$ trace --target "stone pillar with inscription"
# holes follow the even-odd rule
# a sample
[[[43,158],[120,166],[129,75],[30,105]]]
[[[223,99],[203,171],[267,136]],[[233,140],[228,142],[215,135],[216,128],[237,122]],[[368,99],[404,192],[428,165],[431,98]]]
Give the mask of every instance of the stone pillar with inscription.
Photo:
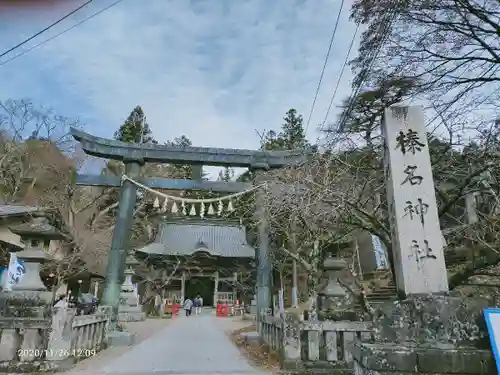
[[[447,273],[444,258],[442,237],[438,214],[429,150],[422,116],[416,116],[421,111],[417,108],[391,107],[384,121],[384,132],[386,145],[385,152],[387,196],[393,246],[395,276],[398,291],[401,296],[430,293],[448,293]]]
[[[422,107],[393,106],[385,110],[383,125],[385,145],[387,196],[391,233],[395,277],[400,299],[395,302],[387,302],[376,309],[373,318],[373,343],[356,341],[353,352],[355,373],[359,375],[420,374],[496,374],[495,364],[488,343],[482,310],[488,302],[478,298],[451,297],[448,292],[447,272],[443,250],[444,243],[440,227],[430,156]]]

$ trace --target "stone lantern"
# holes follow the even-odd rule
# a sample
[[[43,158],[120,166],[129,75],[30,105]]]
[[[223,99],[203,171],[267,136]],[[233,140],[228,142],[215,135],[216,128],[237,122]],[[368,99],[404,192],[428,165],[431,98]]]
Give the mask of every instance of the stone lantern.
[[[40,265],[48,258],[45,250],[53,239],[61,239],[66,238],[63,234],[49,224],[45,218],[36,218],[31,222],[9,227],[12,233],[19,235],[25,246],[24,250],[16,253],[18,259],[24,263],[24,273],[17,284],[11,286],[12,290],[0,292],[0,315],[7,321],[17,321],[16,325],[4,327],[0,340],[0,361],[11,360],[18,358],[23,362],[33,362],[40,357],[38,353],[44,352],[45,348],[44,343],[48,338],[49,330],[41,327],[50,327],[52,319],[51,299],[52,293],[48,292],[40,277]]]
[[[341,282],[342,276],[348,275],[348,267],[347,262],[343,259],[337,259],[330,256],[324,260],[323,267],[324,275],[325,279],[317,294],[318,298],[317,304],[318,306],[318,316],[320,320],[359,320],[359,315],[361,311],[359,309],[358,298],[354,294],[354,290],[351,290],[347,283]]]
[[[146,315],[143,313],[139,304],[138,295],[131,278],[135,275],[134,267],[140,264],[135,257],[135,256],[129,253],[125,261],[125,269],[124,273],[125,279],[121,287],[120,302],[118,313],[118,321],[142,321],[146,319]]]
[[[45,292],[47,289],[42,281],[40,277],[40,265],[49,259],[47,253],[51,240],[61,240],[67,238],[64,234],[49,224],[45,217],[34,218],[31,222],[21,224],[16,226],[9,227],[10,231],[20,236],[22,241],[25,245],[25,249],[16,253],[18,259],[24,262],[25,269],[25,273],[21,278],[18,284],[12,286],[12,291],[20,291]]]
[[[124,273],[125,279],[122,285],[121,290],[123,292],[135,291],[134,290],[134,286],[132,281],[132,277],[136,274],[134,268],[138,266],[141,263],[130,253],[127,257],[125,261],[125,269]]]

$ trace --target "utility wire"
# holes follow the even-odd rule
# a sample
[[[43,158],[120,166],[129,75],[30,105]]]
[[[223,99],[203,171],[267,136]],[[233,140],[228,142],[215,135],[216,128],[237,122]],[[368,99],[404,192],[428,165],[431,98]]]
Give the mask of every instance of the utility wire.
[[[347,54],[341,69],[340,74],[336,83],[336,85],[331,97],[331,99],[328,107],[323,121],[321,125],[323,127],[325,124],[327,120],[332,106],[335,98],[346,67],[349,60],[350,54],[356,37],[359,30],[359,24],[357,24],[356,29],[351,40]]]
[[[105,8],[104,8],[94,13],[82,20],[70,27],[41,42],[18,54],[0,63],[0,67],[18,58],[39,47],[49,42],[79,26],[111,8],[124,0],[117,0]]]
[[[305,132],[306,133],[310,123],[312,115],[319,92],[322,81],[324,74],[329,58],[331,50],[336,33],[339,23],[345,0],[342,0],[338,14],[336,19],[334,28],[331,37],[328,49],[317,87],[313,101],[308,118],[306,125]]]
[[[40,31],[11,48],[1,54],[0,53],[0,58],[1,58],[24,45],[38,36],[42,34],[58,24],[77,12],[91,3],[94,0],[89,0],[84,3],[72,11],[53,23],[46,27]]]
[[[382,37],[379,42],[375,49],[371,54],[369,61],[369,65],[368,69],[364,70],[360,80],[351,94],[348,101],[348,104],[339,122],[338,131],[342,132],[344,130],[345,124],[354,106],[357,96],[358,96],[363,84],[367,79],[380,52],[388,36],[393,22],[397,14],[397,6],[398,0],[395,0],[393,9],[391,13],[385,18],[381,22],[379,26]]]
[[[389,34],[393,22],[397,15],[397,10],[398,0],[394,0],[393,8],[387,16],[383,18],[377,28],[378,33],[382,34],[382,36],[375,47],[370,53],[368,60],[369,64],[368,69],[363,70],[361,77],[356,86],[352,91],[347,103],[347,106],[341,116],[337,130],[341,132],[344,130],[345,124],[354,106],[354,104],[364,83],[368,77],[379,54]]]

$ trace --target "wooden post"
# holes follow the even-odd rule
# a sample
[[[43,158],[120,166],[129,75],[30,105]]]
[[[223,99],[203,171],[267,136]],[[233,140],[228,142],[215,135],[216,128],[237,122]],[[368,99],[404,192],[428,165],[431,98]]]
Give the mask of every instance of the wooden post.
[[[181,303],[184,303],[185,297],[185,289],[186,275],[186,271],[184,270],[182,271],[181,282]]]
[[[238,274],[237,272],[233,272],[233,303],[235,303],[237,298],[237,290]]]
[[[296,260],[293,260],[292,263],[292,307],[297,307],[298,305],[298,279],[297,264]]]
[[[217,303],[218,293],[219,275],[219,273],[220,272],[216,271],[214,273],[214,280],[215,278],[214,285],[213,302],[213,306],[216,307]]]
[[[468,224],[474,224],[478,222],[477,207],[476,200],[476,196],[474,193],[470,193],[465,196],[466,209],[467,221]]]
[[[292,262],[292,307],[298,307],[298,280],[297,263],[295,259]],[[296,255],[298,246],[297,247],[296,230],[296,223],[295,218],[292,221],[292,252]],[[283,284],[282,287],[283,289]]]
[[[95,280],[94,281],[94,297],[96,298],[98,297],[99,287],[99,281]]]

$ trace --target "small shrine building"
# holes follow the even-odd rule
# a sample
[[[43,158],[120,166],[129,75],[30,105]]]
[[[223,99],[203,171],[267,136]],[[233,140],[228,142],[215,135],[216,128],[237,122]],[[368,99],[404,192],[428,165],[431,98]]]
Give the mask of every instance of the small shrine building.
[[[188,297],[193,298],[198,294],[203,298],[205,306],[215,306],[218,301],[227,301],[230,305],[237,299],[244,300],[251,299],[254,293],[254,269],[255,249],[248,244],[246,236],[246,229],[238,222],[218,219],[185,217],[187,218],[166,219],[159,223],[157,233],[153,242],[137,250],[136,257],[146,263],[151,274],[157,278],[167,282],[164,289],[166,298],[174,298],[181,301]]]

